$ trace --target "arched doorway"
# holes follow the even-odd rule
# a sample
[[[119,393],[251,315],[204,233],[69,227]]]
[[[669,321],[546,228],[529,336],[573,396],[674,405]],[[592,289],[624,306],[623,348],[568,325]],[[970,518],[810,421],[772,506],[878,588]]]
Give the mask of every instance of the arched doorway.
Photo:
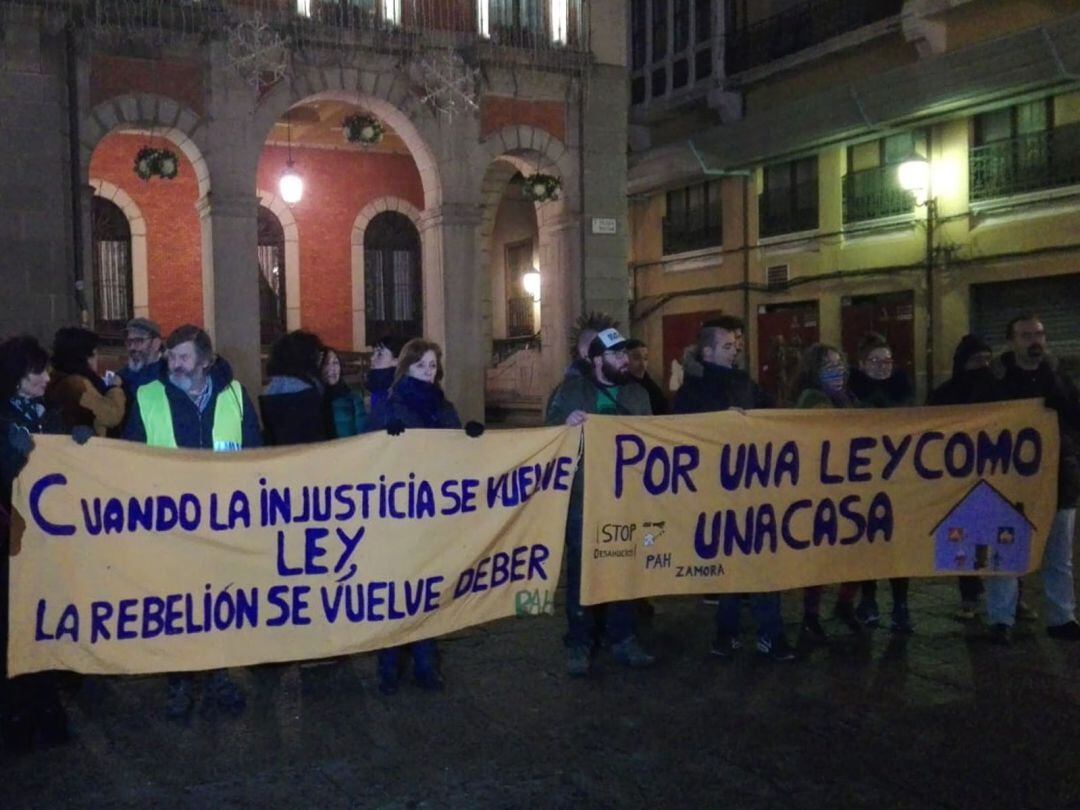
[[[130,225],[122,210],[112,202],[95,195],[92,199],[91,233],[94,294],[95,331],[105,338],[123,338],[126,324],[133,316],[132,285],[132,245]]]
[[[375,216],[368,225],[364,235],[365,339],[368,346],[375,345],[381,336],[390,335],[407,339],[423,335],[423,313],[420,241],[419,232],[408,217],[396,211],[385,211]]]
[[[260,323],[261,341],[263,345],[270,345],[287,331],[287,310],[285,276],[285,239],[284,230],[277,216],[265,206],[260,205],[258,211],[258,246]]]

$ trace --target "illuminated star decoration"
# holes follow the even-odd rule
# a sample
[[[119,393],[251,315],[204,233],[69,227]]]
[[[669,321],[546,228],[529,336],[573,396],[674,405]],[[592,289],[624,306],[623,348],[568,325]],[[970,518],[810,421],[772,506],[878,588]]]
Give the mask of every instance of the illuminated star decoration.
[[[477,69],[468,66],[460,55],[452,51],[441,51],[434,54],[425,54],[414,66],[414,76],[424,93],[420,100],[450,117],[459,113],[477,110],[476,87],[479,73]]]
[[[257,89],[262,85],[269,86],[280,80],[288,69],[288,52],[285,40],[256,13],[251,20],[243,21],[228,29],[227,55],[231,64],[245,81]]]

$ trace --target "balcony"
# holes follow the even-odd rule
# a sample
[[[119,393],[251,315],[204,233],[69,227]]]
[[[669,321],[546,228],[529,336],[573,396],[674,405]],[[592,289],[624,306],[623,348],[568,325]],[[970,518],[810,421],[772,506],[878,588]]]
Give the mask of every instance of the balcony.
[[[898,167],[891,165],[856,171],[850,171],[843,177],[843,220],[845,224],[861,222],[910,213],[914,206],[914,196],[900,187],[896,175]]]
[[[767,237],[813,230],[819,228],[818,193],[818,184],[814,182],[800,184],[794,187],[782,187],[772,191],[766,190],[759,198],[759,232],[761,237]]]
[[[507,334],[509,338],[518,338],[535,336],[536,330],[534,321],[535,303],[531,296],[508,298],[507,305]]]
[[[970,185],[969,194],[972,202],[1041,190],[1080,184],[1080,122],[996,142],[971,149],[969,156]]]
[[[725,43],[725,62],[728,76],[798,52],[842,34],[901,13],[903,0],[811,0],[728,34]]]
[[[664,218],[662,222],[663,254],[668,255],[720,246],[722,242],[722,226],[720,214],[716,209],[708,211],[704,208],[694,208],[686,211],[681,218]]]

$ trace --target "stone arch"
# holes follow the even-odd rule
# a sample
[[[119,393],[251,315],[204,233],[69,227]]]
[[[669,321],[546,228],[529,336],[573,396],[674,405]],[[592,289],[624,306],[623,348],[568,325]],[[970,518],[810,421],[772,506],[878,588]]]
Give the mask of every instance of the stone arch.
[[[131,235],[132,292],[132,308],[135,317],[149,317],[149,294],[146,222],[138,205],[123,189],[105,180],[90,178],[89,185],[93,190],[93,194],[111,202],[121,209],[128,221]]]
[[[202,137],[204,121],[192,111],[170,98],[153,94],[143,93],[115,97],[97,105],[83,119],[80,126],[80,147],[82,171],[88,175],[91,156],[99,143],[110,133],[117,130],[139,130],[152,129],[154,133],[171,141],[191,162],[197,178],[200,200],[205,199],[210,190],[210,177],[204,150],[197,141]]]
[[[421,212],[411,203],[404,199],[394,196],[387,196],[376,199],[365,206],[358,214],[354,222],[351,233],[351,266],[353,349],[357,351],[366,350],[365,335],[366,320],[365,316],[364,241],[367,228],[373,218],[379,214],[388,211],[395,211],[408,217],[419,232],[421,225]],[[423,257],[421,257],[421,269],[423,266]]]
[[[268,209],[277,217],[283,228],[285,243],[285,269],[286,329],[290,331],[301,329],[301,306],[300,259],[298,226],[291,209],[277,194],[260,189],[257,192],[259,203]]]
[[[330,99],[361,104],[386,123],[400,136],[409,149],[421,178],[425,208],[437,207],[442,202],[442,187],[437,158],[430,144],[435,142],[438,122],[429,109],[422,104],[412,91],[408,77],[399,69],[380,72],[357,69],[323,69],[311,68],[298,73],[293,82],[281,82],[261,100],[255,114],[252,132],[260,149],[272,127],[294,104],[309,100]]]
[[[577,189],[571,181],[576,177],[576,166],[571,153],[559,139],[541,129],[526,125],[511,125],[489,135],[481,141],[478,165],[486,167],[501,157],[514,163],[524,175],[538,170],[558,176],[563,184],[561,199],[576,199]]]

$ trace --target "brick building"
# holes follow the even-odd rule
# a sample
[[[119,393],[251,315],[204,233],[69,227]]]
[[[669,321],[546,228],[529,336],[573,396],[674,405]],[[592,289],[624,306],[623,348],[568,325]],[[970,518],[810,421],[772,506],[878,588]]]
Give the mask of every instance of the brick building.
[[[48,339],[57,326],[82,320],[112,334],[131,315],[149,315],[169,328],[186,321],[205,325],[246,384],[258,386],[260,347],[285,329],[309,328],[337,347],[364,352],[381,333],[423,334],[445,345],[448,393],[466,417],[478,417],[494,399],[535,409],[566,363],[570,326],[582,309],[605,309],[626,320],[626,95],[624,6],[616,0],[201,0],[150,4],[134,0],[11,0],[0,9],[0,132],[11,156],[0,193],[0,272],[5,280],[4,332],[28,330]],[[178,164],[175,178],[136,176],[135,159],[143,148],[166,153]],[[524,179],[538,173],[559,179],[559,198],[536,203],[523,197]],[[384,131],[374,144],[348,140],[346,119],[372,117]],[[284,203],[278,184],[290,163],[304,186],[300,201]],[[593,218],[615,221],[615,233],[594,233]]]

